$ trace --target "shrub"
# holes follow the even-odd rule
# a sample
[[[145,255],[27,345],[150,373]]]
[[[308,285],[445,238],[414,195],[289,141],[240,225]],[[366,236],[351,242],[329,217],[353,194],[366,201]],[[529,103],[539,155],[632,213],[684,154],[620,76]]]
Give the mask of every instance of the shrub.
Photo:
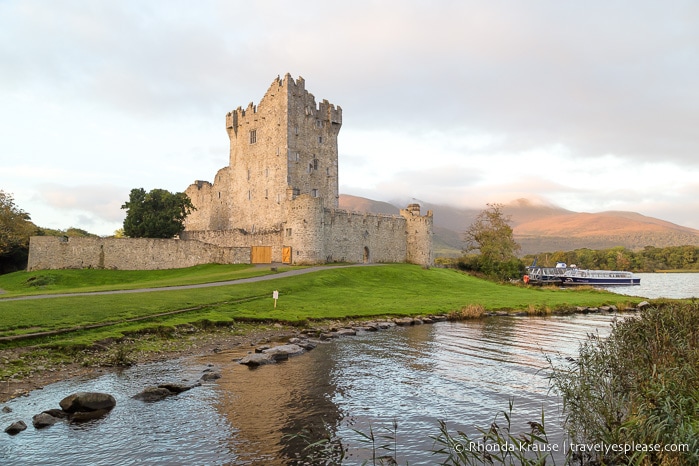
[[[577,459],[585,464],[592,462],[607,464],[672,465],[699,463],[699,348],[698,305],[694,304],[674,304],[646,309],[636,318],[630,318],[613,323],[611,335],[603,341],[593,334],[581,345],[579,358],[568,368],[554,368],[552,377],[555,389],[562,395],[566,414],[566,427],[573,443],[583,444],[662,446],[675,446],[682,451],[646,451],[616,452],[612,451],[588,453]]]

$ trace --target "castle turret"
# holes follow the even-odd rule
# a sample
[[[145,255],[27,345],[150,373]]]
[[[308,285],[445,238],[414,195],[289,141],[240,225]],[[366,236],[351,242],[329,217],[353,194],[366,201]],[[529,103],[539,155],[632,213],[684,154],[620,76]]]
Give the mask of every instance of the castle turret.
[[[399,214],[406,219],[406,262],[421,265],[425,267],[429,267],[433,265],[434,260],[432,243],[433,231],[433,214],[430,209],[425,216],[421,216],[420,204],[409,204],[406,209],[401,209]]]
[[[323,220],[324,210],[321,199],[306,195],[295,196],[287,205],[287,220],[284,226],[284,235],[283,240],[284,246],[291,248],[292,264],[296,265],[325,263]]]

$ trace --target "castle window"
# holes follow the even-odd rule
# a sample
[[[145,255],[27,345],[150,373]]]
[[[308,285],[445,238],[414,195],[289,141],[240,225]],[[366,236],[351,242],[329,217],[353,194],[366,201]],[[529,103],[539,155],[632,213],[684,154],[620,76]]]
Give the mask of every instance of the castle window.
[[[268,177],[269,175],[269,170],[267,167],[265,170],[265,176]]]
[[[277,194],[277,201],[275,201],[279,204],[281,201],[281,194]]]
[[[294,129],[295,135],[298,135],[298,126],[295,126]]]
[[[331,174],[330,167],[328,167],[327,166],[326,171],[327,176],[331,176]]]
[[[323,124],[322,120],[316,120],[316,127],[318,128],[322,128]]]
[[[251,192],[249,189],[248,194],[248,200],[251,200]]]
[[[290,228],[286,228],[286,235],[287,237],[291,237],[292,235],[292,229]]]
[[[318,170],[318,159],[315,159],[314,157],[313,162],[313,168],[314,170]]]
[[[250,130],[249,134],[250,138],[250,144],[252,144],[256,143],[257,138],[256,137],[256,130]]]
[[[318,197],[318,190],[316,189],[312,189],[311,192],[312,197],[314,197],[314,198]]]
[[[268,191],[269,190],[265,189],[265,199],[268,199]]]
[[[318,142],[321,143],[323,142],[323,137],[321,136],[318,137]]]

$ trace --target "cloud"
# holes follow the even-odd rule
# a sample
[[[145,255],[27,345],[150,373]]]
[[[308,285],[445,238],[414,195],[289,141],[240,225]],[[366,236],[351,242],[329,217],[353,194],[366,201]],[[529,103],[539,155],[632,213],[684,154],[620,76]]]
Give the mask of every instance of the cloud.
[[[281,0],[261,2],[206,0],[193,4],[183,0],[65,2],[0,0],[0,124],[13,133],[0,139],[0,152],[10,161],[21,161],[30,171],[3,162],[0,181],[27,189],[41,181],[36,197],[63,211],[85,212],[100,218],[116,218],[107,200],[92,196],[101,183],[122,203],[127,190],[118,194],[111,188],[123,186],[181,190],[196,178],[211,179],[228,160],[223,120],[226,111],[258,101],[276,75],[288,72],[305,77],[310,92],[343,107],[344,126],[339,138],[341,186],[382,199],[403,195],[453,203],[505,201],[532,194],[580,211],[624,207],[678,215],[699,176],[699,132],[695,131],[699,102],[696,84],[699,80],[699,4],[689,0],[674,1],[672,7],[651,1],[588,2],[584,5],[548,0],[532,3],[447,0],[439,3],[360,0],[346,3],[311,1],[294,10]]]
[[[65,212],[81,212],[76,215],[84,217],[85,213],[92,217],[108,222],[115,222],[122,221],[124,217],[124,212],[120,207],[128,198],[128,190],[118,186],[102,185],[88,185],[70,186],[52,183],[46,183],[39,186],[38,194],[43,202],[55,209]]]

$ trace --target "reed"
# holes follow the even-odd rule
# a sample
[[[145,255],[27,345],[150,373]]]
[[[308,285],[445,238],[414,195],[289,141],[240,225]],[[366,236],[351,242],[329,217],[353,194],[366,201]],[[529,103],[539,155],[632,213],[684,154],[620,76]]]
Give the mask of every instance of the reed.
[[[603,340],[592,334],[580,347],[579,358],[566,367],[553,367],[552,380],[555,390],[562,394],[566,416],[566,428],[573,443],[593,445],[642,445],[641,449],[628,452],[620,451],[588,452],[575,458],[582,464],[682,465],[699,463],[699,328],[696,324],[699,318],[699,306],[695,303],[673,303],[646,309],[636,317],[617,321],[613,326],[610,336]],[[666,446],[676,451],[667,451]]]
[[[458,310],[452,311],[447,314],[447,319],[451,321],[457,321],[482,318],[485,313],[485,309],[482,305],[478,304],[470,304],[465,306]]]

